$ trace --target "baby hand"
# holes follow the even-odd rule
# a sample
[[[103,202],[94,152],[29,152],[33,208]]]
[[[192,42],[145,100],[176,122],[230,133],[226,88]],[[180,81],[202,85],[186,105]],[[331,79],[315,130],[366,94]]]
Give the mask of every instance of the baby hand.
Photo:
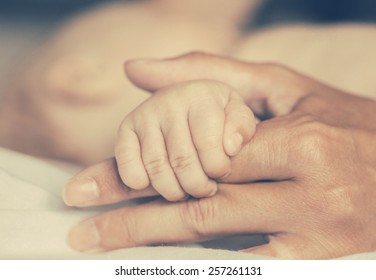
[[[115,152],[119,173],[124,183],[132,189],[143,189],[151,185],[166,199],[170,201],[179,201],[191,196],[198,198],[215,195],[217,188],[216,179],[223,179],[231,173],[231,164],[230,157],[236,155],[244,145],[248,143],[255,132],[256,124],[253,113],[234,90],[225,84],[214,81],[195,81],[180,84],[160,90],[129,114],[122,123],[119,132]]]

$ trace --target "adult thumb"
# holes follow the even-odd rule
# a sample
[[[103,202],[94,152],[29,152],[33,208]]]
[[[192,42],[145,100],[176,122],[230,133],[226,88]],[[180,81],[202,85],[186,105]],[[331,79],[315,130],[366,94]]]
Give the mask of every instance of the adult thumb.
[[[295,83],[291,83],[292,78],[299,76],[294,72],[281,66],[269,64],[255,63],[241,61],[228,57],[209,54],[198,52],[194,52],[173,58],[161,60],[144,59],[142,60],[133,60],[126,63],[125,68],[126,73],[131,82],[137,86],[148,91],[153,92],[165,87],[182,82],[197,80],[216,80],[227,84],[236,89],[246,103],[257,115],[261,116],[266,114],[276,115],[285,114],[292,108],[299,96],[294,95],[295,90],[291,88],[286,92],[286,81],[294,86]]]
[[[186,81],[197,80],[217,80],[229,84],[240,92],[247,92],[255,86],[252,77],[256,69],[249,68],[251,64],[254,68],[261,65],[254,63],[248,63],[222,56],[197,52],[193,52],[176,57],[162,60],[146,59],[134,60],[126,62],[125,67],[126,73],[131,81],[139,87],[149,91],[155,91],[161,88],[174,84]]]

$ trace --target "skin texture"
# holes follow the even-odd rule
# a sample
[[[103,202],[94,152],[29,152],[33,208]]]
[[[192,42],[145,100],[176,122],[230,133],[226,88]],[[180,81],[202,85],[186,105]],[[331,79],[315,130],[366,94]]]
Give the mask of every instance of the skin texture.
[[[328,86],[285,67],[273,64],[255,64],[199,53],[193,53],[170,60],[133,62],[127,64],[128,77],[139,87],[152,91],[189,80],[219,80],[235,88],[262,121],[257,126],[255,135],[239,154],[231,159],[232,173],[223,181],[218,183],[218,193],[213,197],[170,203],[160,198],[144,204],[107,212],[85,221],[70,231],[69,241],[73,248],[81,251],[96,250],[107,250],[151,244],[204,240],[223,235],[254,233],[264,233],[268,238],[268,244],[253,248],[248,248],[244,251],[283,258],[300,259],[316,259],[337,257],[349,254],[376,250],[375,234],[376,196],[375,122],[376,103],[372,100],[356,96]],[[120,178],[114,161],[110,160],[84,170],[72,179],[65,189],[64,197],[67,204],[80,207],[107,204],[129,199],[158,195],[151,186],[143,190],[133,190],[124,185]]]
[[[75,248],[85,250],[92,247],[103,250],[163,242],[185,241],[206,239],[223,234],[258,232],[270,233],[270,246],[259,248],[257,252],[289,258],[325,258],[374,249],[373,234],[373,160],[374,148],[370,139],[374,130],[372,122],[374,109],[372,101],[351,96],[327,87],[281,67],[241,63],[223,63],[217,58],[197,55],[190,56],[189,63],[183,61],[171,71],[154,71],[139,63],[128,64],[127,71],[133,82],[140,87],[152,91],[181,81],[195,79],[218,80],[232,85],[262,121],[253,141],[262,153],[251,150],[245,159],[232,162],[233,173],[228,182],[252,182],[243,186],[219,184],[217,195],[210,199],[192,200],[185,203],[166,204],[164,200],[97,218],[86,236],[78,229],[72,233],[70,241]],[[159,10],[143,5],[113,5],[86,13],[65,25],[22,66],[0,102],[0,141],[4,146],[40,156],[48,156],[83,163],[89,163],[112,155],[119,124],[126,114],[148,97],[124,79],[121,68],[124,60],[138,56],[164,57],[195,49],[227,54],[240,35],[233,23],[246,9],[246,1],[226,1],[241,4],[233,11],[229,6],[219,5],[227,15],[218,12],[212,24],[207,25],[207,15],[197,14],[196,8],[168,6],[178,1],[161,0],[168,10]],[[359,26],[320,27],[303,27],[265,30],[247,38],[230,53],[244,60],[280,62],[341,88],[370,96],[374,94],[375,28]],[[113,161],[92,167],[77,176],[66,189],[67,204],[78,206],[105,204],[141,196],[157,195],[153,188],[135,192],[124,186],[116,170],[116,166]],[[193,20],[178,12],[175,17],[168,17],[170,8],[179,12],[189,9],[197,20]],[[147,236],[156,228],[160,229],[160,236]],[[173,218],[175,227],[167,223],[166,217]],[[259,180],[273,180],[273,183],[254,183]],[[149,222],[153,219],[165,222],[157,225]],[[266,223],[275,224],[276,228],[268,228]],[[206,5],[209,1],[194,1]],[[295,220],[302,221],[298,229]],[[286,186],[282,192],[277,186]],[[98,227],[101,234],[94,234]],[[191,72],[185,66],[193,67]]]
[[[230,174],[231,168],[230,156],[235,156],[254,134],[256,123],[252,112],[234,90],[223,83],[207,80],[209,81],[195,81],[183,83],[160,90],[130,113],[121,124],[115,151],[115,155],[120,176],[128,187],[136,189],[145,189],[151,184],[163,197],[170,201],[185,200],[189,195],[197,198],[214,195],[218,189],[213,179],[223,178]]]

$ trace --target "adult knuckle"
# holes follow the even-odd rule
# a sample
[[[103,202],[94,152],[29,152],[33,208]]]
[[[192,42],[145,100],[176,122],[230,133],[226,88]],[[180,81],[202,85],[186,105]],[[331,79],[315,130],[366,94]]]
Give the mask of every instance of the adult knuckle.
[[[335,141],[335,132],[333,128],[321,122],[315,120],[309,119],[305,119],[304,123],[297,129],[293,139],[295,148],[298,153],[302,159],[307,161],[308,163],[312,164],[328,165],[332,161],[331,154],[331,147]]]
[[[160,155],[155,157],[154,157],[151,159],[144,162],[145,169],[149,176],[150,175],[151,176],[160,174],[164,172],[167,168],[169,166],[169,162],[166,156],[162,155]]]
[[[132,211],[127,211],[125,214],[125,212],[120,215],[120,220],[119,227],[121,234],[122,242],[124,243],[124,247],[133,247],[140,244],[137,238],[139,236],[137,224],[137,219]]]
[[[196,236],[194,237],[201,238],[210,235],[210,221],[212,221],[216,212],[215,207],[211,199],[196,199],[194,200],[190,200],[185,203],[181,205],[180,211],[182,219],[185,223],[187,228]]]
[[[333,217],[334,217],[340,222],[346,222],[350,219],[352,219],[357,216],[357,212],[359,208],[359,204],[357,203],[358,199],[358,194],[352,186],[341,185],[341,186],[332,187],[324,192],[326,199],[325,207],[327,213],[332,213]]]
[[[121,212],[116,212],[105,214],[101,217],[95,219],[95,225],[98,231],[100,238],[100,247],[107,250],[110,250],[127,247],[132,247],[140,245],[138,238],[139,237],[137,225],[137,220],[135,216],[132,211],[126,211]]]
[[[364,242],[364,238],[366,238],[369,233],[369,229],[366,222],[363,217],[367,216],[366,212],[362,212],[364,202],[364,198],[360,200],[353,187],[345,186],[347,187],[337,187],[325,192],[324,193],[325,199],[320,208],[322,215],[321,219],[322,226],[326,227],[324,230],[333,241],[341,245],[338,247],[344,249],[342,255],[354,253],[361,248],[369,250]],[[341,234],[337,235],[339,231]]]
[[[332,182],[328,185],[320,186],[320,191],[315,191],[309,192],[309,199],[306,200],[306,205],[310,205],[310,215],[321,222],[321,226],[329,226],[334,229],[347,230],[348,225],[351,224],[353,228],[359,228],[361,225],[357,219],[360,215],[359,211],[361,207],[362,199],[352,186],[338,184],[337,182]]]

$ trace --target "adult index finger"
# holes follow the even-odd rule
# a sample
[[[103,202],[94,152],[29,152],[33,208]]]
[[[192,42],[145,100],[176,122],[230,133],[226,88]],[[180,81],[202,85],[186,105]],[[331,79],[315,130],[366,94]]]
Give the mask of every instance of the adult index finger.
[[[134,199],[144,197],[156,196],[157,192],[150,186],[148,188],[141,190],[135,190],[128,187],[123,183],[118,172],[117,165],[115,159],[110,159],[98,164],[97,164],[85,169],[73,177],[67,184],[64,189],[63,198],[65,203],[70,206],[81,207],[85,207],[110,204]]]
[[[209,198],[195,199],[183,202],[170,203],[160,199],[144,204],[111,211],[87,220],[78,225],[70,232],[69,243],[75,249],[81,251],[103,251],[129,247],[166,243],[196,242],[220,236],[250,233],[271,233],[282,232],[287,229],[291,218],[290,213],[296,213],[290,203],[294,183],[288,182],[278,182],[276,183],[263,183],[243,185],[221,185],[217,195]]]

